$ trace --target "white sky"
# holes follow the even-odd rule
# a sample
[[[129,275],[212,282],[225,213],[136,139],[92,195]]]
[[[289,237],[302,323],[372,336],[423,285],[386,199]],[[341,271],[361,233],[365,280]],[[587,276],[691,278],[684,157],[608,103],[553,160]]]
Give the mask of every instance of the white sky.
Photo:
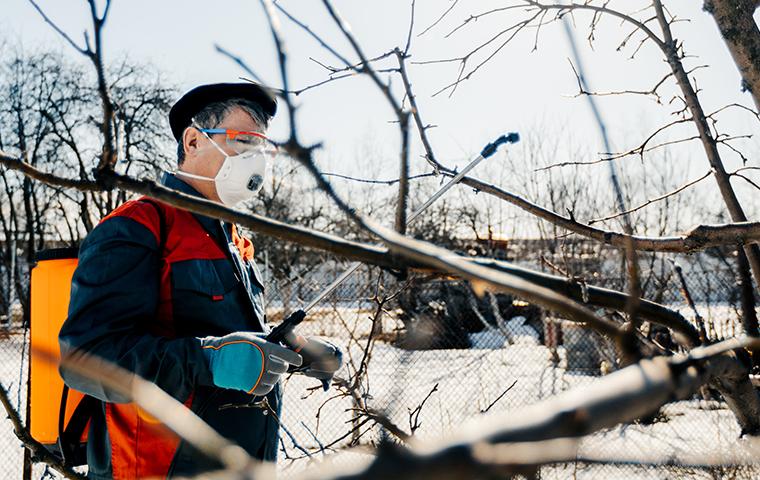
[[[568,63],[569,50],[560,23],[542,29],[537,52],[531,52],[534,32],[524,32],[460,88],[453,97],[430,95],[456,78],[457,64],[410,65],[410,73],[425,122],[439,125],[429,133],[437,154],[447,165],[461,164],[501,132],[519,131],[527,141],[538,142],[559,135],[592,152],[602,151],[596,130],[584,98],[572,98],[578,87]],[[240,55],[271,85],[280,86],[274,47],[259,1],[178,1],[114,0],[104,38],[107,60],[126,55],[136,62],[151,62],[184,91],[204,82],[233,81],[244,72],[213,49],[216,43]],[[341,80],[299,96],[299,125],[304,142],[324,142],[321,163],[327,171],[386,178],[397,176],[398,132],[390,109],[367,77]],[[692,20],[674,25],[676,38],[684,40],[687,53],[699,56],[686,65],[710,64],[697,75],[701,98],[707,112],[733,102],[752,106],[750,95],[740,92],[740,77],[711,17],[701,10],[701,1],[675,0],[666,3],[678,16]],[[661,54],[652,43],[642,49],[634,60],[626,60],[632,50],[617,53],[614,49],[629,29],[609,19],[601,24],[593,52],[585,41],[589,16],[579,15],[577,37],[590,83],[595,90],[648,89],[669,70]],[[446,40],[443,36],[469,15],[504,5],[506,1],[462,1],[446,20],[420,38],[415,37],[452,4],[446,0],[418,0],[412,50],[413,61],[449,58],[462,55],[515,19],[515,13],[506,12],[473,23]],[[335,1],[370,57],[405,44],[410,9],[408,0],[362,1]],[[616,149],[636,147],[649,131],[668,121],[672,106],[660,106],[640,96],[599,98]],[[73,50],[43,22],[26,0],[2,0],[1,36],[30,50],[41,46],[58,48],[74,57]],[[339,62],[283,17],[284,32],[291,61],[290,66],[292,89],[326,79],[326,71],[308,58],[339,67]],[[356,58],[317,1],[292,0],[281,3],[352,59]],[[79,41],[89,20],[85,1],[39,0],[48,15]],[[675,161],[685,180],[707,169],[707,160],[695,141],[689,146],[674,148]],[[731,134],[757,133],[758,121],[737,109],[722,113],[720,125]],[[270,131],[272,138],[283,138],[287,122],[281,113]],[[760,152],[756,138],[740,143],[750,155]],[[415,155],[412,172],[426,171],[426,164]],[[619,0],[611,4],[623,9],[642,1]],[[739,165],[735,155],[725,152],[729,167]],[[676,91],[671,82],[663,93]],[[677,138],[677,130],[662,139]],[[373,159],[357,153],[371,151]],[[422,152],[416,141],[415,153]],[[686,136],[694,133],[689,125]]]

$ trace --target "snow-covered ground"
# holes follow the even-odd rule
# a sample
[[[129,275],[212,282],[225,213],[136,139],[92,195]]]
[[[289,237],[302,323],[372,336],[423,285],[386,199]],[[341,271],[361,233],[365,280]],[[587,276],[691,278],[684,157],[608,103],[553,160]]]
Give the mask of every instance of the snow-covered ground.
[[[386,343],[376,342],[368,367],[368,387],[363,393],[369,406],[382,412],[406,432],[410,431],[410,412],[429,396],[419,415],[416,435],[420,440],[439,439],[455,432],[467,421],[484,415],[515,416],[519,409],[570,388],[582,388],[597,378],[566,371],[565,349],[559,348],[555,358],[546,347],[537,344],[533,335],[516,321],[509,325],[508,335],[514,343],[510,345],[502,332],[490,331],[471,336],[473,348],[466,350],[403,351]],[[612,455],[623,458],[659,457],[683,453],[713,455],[742,448],[738,427],[730,411],[720,404],[692,400],[672,403],[665,407],[659,421],[651,425],[623,425],[588,437],[582,442],[581,452]],[[335,398],[336,390],[309,389],[318,382],[299,376],[293,376],[286,380],[284,405],[281,421],[284,428],[279,466],[283,478],[291,478],[314,462],[332,461],[338,464],[356,464],[370,459],[368,454],[342,450],[351,442],[351,398]],[[371,325],[371,312],[340,307],[313,314],[311,319],[298,328],[301,333],[323,335],[347,349],[346,363],[359,364]],[[559,479],[582,478],[721,478],[713,471],[622,466],[568,464],[542,469],[542,478]],[[23,336],[15,336],[0,340],[0,380],[23,405],[26,391],[17,387],[24,382],[21,360]],[[0,480],[20,478],[23,457],[19,442],[14,437],[8,421],[0,422]],[[359,444],[367,444],[380,438],[380,431],[369,422],[358,430]],[[760,472],[744,470],[730,478],[759,478]],[[385,320],[383,332],[392,332],[397,326],[393,320]],[[346,365],[340,375],[345,378],[351,374]],[[349,341],[346,331],[353,332],[354,341]],[[717,319],[723,315],[718,313],[709,316]],[[38,469],[35,478],[40,478],[42,469]]]
[[[460,429],[463,423],[482,415],[504,416],[568,388],[582,388],[596,378],[566,373],[564,366],[564,353],[561,348],[559,365],[552,365],[550,353],[544,346],[518,344],[496,349],[444,350],[405,352],[386,345],[376,345],[369,369],[371,383],[369,405],[385,413],[404,430],[409,431],[409,411],[415,408],[437,384],[438,389],[425,404],[419,417],[420,427],[415,434],[420,440],[439,439]],[[720,404],[692,400],[672,403],[665,408],[659,421],[651,425],[625,425],[592,435],[583,441],[580,453],[607,454],[620,458],[643,458],[697,454],[714,455],[740,448],[739,429],[730,411]],[[303,399],[305,388],[314,384],[306,379],[294,377],[288,381],[282,422],[301,447],[310,452],[312,458],[295,460],[281,459],[280,468],[285,477],[294,476],[312,462],[332,461],[342,464],[368,460],[368,456],[350,452],[322,452],[320,448],[345,434],[350,428],[350,402],[346,399],[326,403],[318,420],[314,414],[333,392],[319,392]],[[543,469],[542,478],[562,479],[579,478],[714,478],[705,472],[680,470],[671,474],[667,470],[638,467],[602,465],[564,465]],[[302,453],[285,434],[284,441],[290,456],[303,457]],[[375,428],[360,440],[364,443],[379,439],[379,431]],[[760,473],[760,468],[752,476],[734,478],[756,478]],[[348,444],[349,438],[337,444],[335,448]],[[499,396],[513,384],[512,388],[498,401]],[[486,414],[482,413],[495,401]],[[492,342],[498,344],[498,335]]]

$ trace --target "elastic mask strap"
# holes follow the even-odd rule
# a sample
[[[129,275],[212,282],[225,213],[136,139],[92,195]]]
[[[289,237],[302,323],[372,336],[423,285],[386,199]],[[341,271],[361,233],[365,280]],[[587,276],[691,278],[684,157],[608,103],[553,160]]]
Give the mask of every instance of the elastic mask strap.
[[[193,174],[178,170],[173,173],[176,175],[178,175],[187,177],[199,180],[211,181],[215,181],[215,179],[213,178],[206,177]]]

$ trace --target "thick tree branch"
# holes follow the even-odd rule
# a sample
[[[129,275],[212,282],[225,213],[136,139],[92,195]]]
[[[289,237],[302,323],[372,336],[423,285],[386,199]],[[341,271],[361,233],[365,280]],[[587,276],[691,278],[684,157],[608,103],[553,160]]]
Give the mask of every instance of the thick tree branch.
[[[502,271],[542,286],[576,301],[597,307],[602,307],[624,312],[629,297],[626,293],[590,285],[581,281],[564,278],[522,268],[503,261],[484,259],[474,259],[478,264]],[[660,304],[643,299],[641,299],[638,308],[638,313],[644,319],[665,326],[674,332],[679,343],[687,348],[699,345],[700,339],[697,329],[679,313]]]
[[[64,178],[57,175],[41,171],[23,160],[8,154],[0,150],[0,164],[9,170],[15,170],[20,172],[30,178],[51,186],[75,189],[83,192],[90,191],[101,191],[105,189],[99,182],[85,180]]]
[[[621,340],[623,332],[618,324],[599,317],[582,305],[545,287],[541,287],[516,276],[478,265],[435,245],[405,237],[389,229],[366,222],[371,230],[384,241],[390,250],[410,259],[439,270],[447,271],[469,281],[476,292],[493,291],[513,294],[563,315],[575,321],[582,322],[615,340]]]
[[[711,225],[699,225],[692,228],[684,234],[666,237],[651,237],[636,235],[630,237],[636,250],[681,253],[691,253],[719,245],[760,243],[760,222],[740,222],[738,223]],[[558,214],[533,203],[519,196],[488,183],[469,177],[464,177],[461,183],[511,203],[526,211],[555,225],[588,238],[619,248],[626,248],[627,234],[592,227],[572,219]]]
[[[740,293],[741,303],[741,321],[744,333],[749,336],[760,337],[760,330],[758,327],[758,320],[756,312],[756,307],[755,290],[752,284],[752,279],[748,261],[744,252],[741,248],[737,250],[737,286]]]
[[[146,195],[179,208],[241,225],[261,234],[328,252],[341,257],[396,270],[406,268],[422,268],[423,264],[412,259],[399,257],[383,247],[367,245],[302,227],[290,225],[259,215],[237,211],[208,200],[183,194],[148,180],[141,180],[113,173],[110,183],[125,191]],[[683,237],[664,238],[633,237],[634,245],[642,250],[686,252],[723,244],[735,243],[739,240],[760,242],[760,223],[740,225],[699,226]],[[578,284],[566,279],[512,266],[508,263],[489,259],[466,259],[468,261],[502,271],[569,296],[577,301],[586,302],[592,305],[623,310],[628,296],[621,292]],[[466,177],[461,182],[476,189],[492,193],[560,226],[611,245],[621,246],[623,234],[588,227],[544,209],[491,185]],[[82,182],[65,179],[39,171],[15,158],[0,152],[0,164],[10,169],[20,171],[48,185],[92,191],[106,191],[107,187],[97,182]],[[645,319],[665,325],[687,338],[698,341],[698,336],[681,315],[660,305],[642,299],[641,314]],[[588,299],[584,300],[583,288],[587,289]],[[432,268],[428,263],[423,268]]]

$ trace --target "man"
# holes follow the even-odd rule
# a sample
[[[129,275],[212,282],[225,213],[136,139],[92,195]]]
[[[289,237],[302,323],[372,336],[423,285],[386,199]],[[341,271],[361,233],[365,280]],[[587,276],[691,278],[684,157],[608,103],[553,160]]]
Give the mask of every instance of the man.
[[[62,355],[72,357],[81,352],[104,359],[151,381],[195,412],[221,435],[238,443],[256,458],[274,462],[277,452],[281,394],[278,379],[288,371],[297,371],[327,381],[341,365],[341,351],[327,342],[312,338],[299,342],[301,354],[263,339],[269,329],[265,321],[262,277],[253,260],[254,247],[249,239],[241,236],[235,226],[143,197],[125,203],[106,216],[82,244],[72,285],[69,315],[59,334]],[[189,91],[170,109],[171,130],[178,143],[178,172],[162,176],[164,186],[231,206],[252,197],[262,185],[267,157],[274,149],[263,133],[277,110],[275,99],[266,89],[252,83],[204,85]],[[196,452],[141,409],[99,383],[62,368],[61,373],[67,385],[102,401],[90,421],[87,444],[88,476],[97,479],[125,479],[190,475],[220,466]]]

